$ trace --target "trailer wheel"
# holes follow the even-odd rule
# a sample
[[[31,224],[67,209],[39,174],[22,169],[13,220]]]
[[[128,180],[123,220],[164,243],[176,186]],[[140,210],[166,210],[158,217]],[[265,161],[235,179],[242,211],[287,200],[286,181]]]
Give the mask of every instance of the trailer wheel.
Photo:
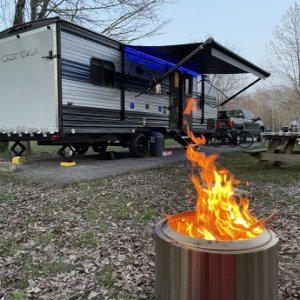
[[[132,156],[137,157],[144,157],[148,151],[148,139],[146,135],[142,134],[135,134],[133,135],[132,135],[129,146],[129,149]]]
[[[89,145],[85,143],[77,143],[72,145],[78,154],[82,155],[86,153],[88,151]]]
[[[105,143],[94,143],[92,146],[93,151],[97,153],[103,153],[105,152],[107,148],[107,144]]]

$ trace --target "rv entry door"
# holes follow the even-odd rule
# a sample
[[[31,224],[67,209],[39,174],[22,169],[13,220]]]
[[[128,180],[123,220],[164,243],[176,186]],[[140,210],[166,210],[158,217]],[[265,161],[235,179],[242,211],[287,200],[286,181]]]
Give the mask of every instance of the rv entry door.
[[[170,87],[170,94],[169,111],[170,125],[170,129],[173,130],[178,129],[180,126],[179,112],[180,110],[180,74],[177,70],[170,75],[169,85]]]
[[[193,93],[193,79],[192,75],[186,74],[184,74],[182,80],[182,95],[183,99],[182,104],[182,111],[184,111],[187,105],[189,99],[192,97]],[[183,120],[182,125],[182,129],[184,129],[185,131],[187,124],[191,130],[192,126],[192,111],[191,114],[182,116]]]

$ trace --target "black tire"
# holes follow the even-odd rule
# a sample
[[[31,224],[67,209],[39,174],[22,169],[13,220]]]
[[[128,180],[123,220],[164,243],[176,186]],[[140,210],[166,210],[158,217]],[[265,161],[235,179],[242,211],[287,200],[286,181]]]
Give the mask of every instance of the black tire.
[[[147,154],[149,146],[148,143],[148,138],[146,135],[142,134],[133,134],[130,141],[129,148],[131,155],[135,157],[139,157],[139,158],[143,157]]]
[[[77,143],[72,145],[77,153],[81,155],[85,154],[88,150],[89,146],[89,144],[85,143]]]
[[[243,148],[247,148],[253,145],[254,139],[253,135],[249,132],[245,131],[242,131],[238,133],[237,138],[237,143],[239,147]]]
[[[105,143],[94,143],[92,146],[93,151],[97,153],[103,153],[105,152],[107,148],[107,144]]]

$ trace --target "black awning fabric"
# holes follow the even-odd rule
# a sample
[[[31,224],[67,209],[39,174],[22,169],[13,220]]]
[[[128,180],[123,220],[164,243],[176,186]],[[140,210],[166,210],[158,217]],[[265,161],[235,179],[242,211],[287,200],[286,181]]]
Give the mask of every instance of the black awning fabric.
[[[176,64],[186,57],[198,47],[202,44],[204,47],[184,63],[182,66],[200,74],[231,74],[250,73],[262,79],[267,77],[271,74],[243,58],[210,38],[205,43],[197,43],[176,45],[158,46],[126,46],[128,47],[137,50],[146,54],[151,55],[170,62]]]

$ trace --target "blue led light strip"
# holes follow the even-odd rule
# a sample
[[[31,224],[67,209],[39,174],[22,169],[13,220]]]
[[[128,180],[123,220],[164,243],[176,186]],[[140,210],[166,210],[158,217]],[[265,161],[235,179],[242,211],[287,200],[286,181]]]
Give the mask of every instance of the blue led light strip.
[[[139,51],[131,48],[129,47],[125,47],[125,53],[134,60],[150,66],[152,65],[152,68],[157,69],[159,68],[157,66],[155,68],[155,64],[161,64],[165,66],[172,67],[176,66],[175,65],[175,64],[156,57]],[[187,73],[193,76],[197,76],[201,74],[198,73],[183,67],[179,67],[178,70],[182,73]],[[160,70],[162,69],[160,68],[158,69]]]

